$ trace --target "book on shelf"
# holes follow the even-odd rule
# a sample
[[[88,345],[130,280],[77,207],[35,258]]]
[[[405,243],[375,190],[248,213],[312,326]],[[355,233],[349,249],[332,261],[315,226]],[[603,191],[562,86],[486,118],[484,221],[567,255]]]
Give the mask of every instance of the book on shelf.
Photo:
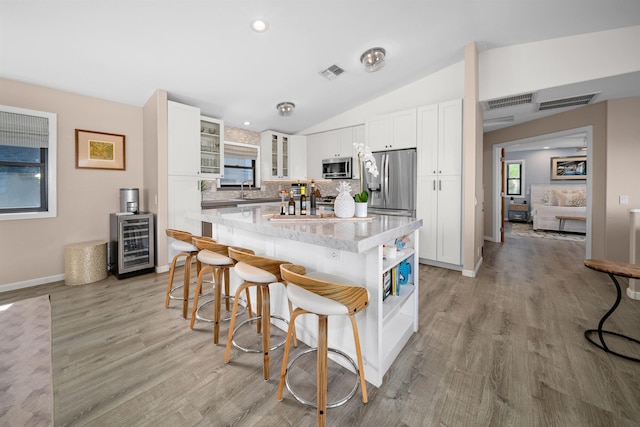
[[[397,296],[399,295],[399,291],[398,274],[397,267],[393,267],[391,270],[392,293],[392,295]]]
[[[383,285],[383,295],[382,297],[383,301],[390,295],[392,294],[392,282],[391,273],[390,271],[386,271],[383,275],[382,281]]]

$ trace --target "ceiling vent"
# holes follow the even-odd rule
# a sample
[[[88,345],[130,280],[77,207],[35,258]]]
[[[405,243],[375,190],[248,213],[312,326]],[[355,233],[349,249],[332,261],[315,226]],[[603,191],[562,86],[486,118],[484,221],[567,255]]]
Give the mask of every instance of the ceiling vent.
[[[487,127],[490,126],[509,124],[513,122],[514,122],[514,115],[509,115],[511,116],[507,116],[489,119],[485,119],[483,122],[483,126]]]
[[[590,104],[600,92],[595,93],[553,100],[546,101],[538,103],[538,111],[542,111],[563,108],[579,106]]]
[[[321,70],[319,74],[329,80],[333,80],[345,71],[336,65],[333,65],[322,71]]]
[[[534,92],[529,93],[512,96],[496,99],[481,102],[485,111],[489,111],[498,109],[503,108],[512,107],[520,105],[532,104],[535,96]]]

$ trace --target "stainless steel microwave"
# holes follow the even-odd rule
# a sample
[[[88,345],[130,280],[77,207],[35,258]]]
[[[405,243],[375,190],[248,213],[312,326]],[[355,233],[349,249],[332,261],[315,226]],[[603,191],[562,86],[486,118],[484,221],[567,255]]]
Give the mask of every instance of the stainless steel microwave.
[[[352,157],[336,157],[322,160],[322,179],[352,179]]]

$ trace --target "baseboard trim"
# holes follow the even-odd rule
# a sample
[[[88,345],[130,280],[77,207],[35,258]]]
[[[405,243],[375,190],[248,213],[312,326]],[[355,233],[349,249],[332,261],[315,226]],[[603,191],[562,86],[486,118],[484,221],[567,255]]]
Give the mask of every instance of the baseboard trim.
[[[0,285],[0,293],[21,289],[32,287],[64,280],[64,274],[56,275],[33,279],[28,280],[26,281],[10,283],[4,285]]]
[[[640,300],[640,291],[635,291],[628,287],[626,291],[628,297],[635,300]]]
[[[466,277],[468,277],[475,278],[483,262],[483,257],[480,257],[473,271],[469,270],[462,270],[462,275]]]
[[[419,263],[433,266],[438,267],[445,268],[457,271],[462,271],[462,266],[460,265],[456,265],[427,259],[423,258],[419,258]]]

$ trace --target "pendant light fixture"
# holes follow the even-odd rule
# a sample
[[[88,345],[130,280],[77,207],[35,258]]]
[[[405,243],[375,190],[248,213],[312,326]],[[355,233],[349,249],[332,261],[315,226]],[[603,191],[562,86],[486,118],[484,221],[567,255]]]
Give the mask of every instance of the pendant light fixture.
[[[286,117],[290,115],[292,115],[291,114],[295,108],[295,104],[291,102],[282,102],[276,105],[276,107],[278,111],[280,116]]]
[[[367,50],[361,55],[360,60],[365,67],[366,72],[373,72],[377,71],[383,67],[385,63],[385,57],[386,53],[385,49],[380,47],[376,47]]]

